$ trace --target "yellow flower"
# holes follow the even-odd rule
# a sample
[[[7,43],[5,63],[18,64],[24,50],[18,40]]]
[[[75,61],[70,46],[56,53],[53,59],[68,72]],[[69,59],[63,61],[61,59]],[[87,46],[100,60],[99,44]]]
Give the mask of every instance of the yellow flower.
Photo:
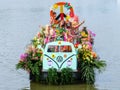
[[[58,44],[61,44],[61,41],[59,41]]]
[[[68,14],[66,18],[68,21],[70,18],[70,16]]]
[[[53,9],[57,9],[58,7],[57,3],[56,5],[55,3],[53,6]]]
[[[50,57],[55,58],[56,57],[55,54],[51,54],[53,55]]]
[[[86,37],[88,36],[83,30],[81,33],[81,36]]]
[[[34,40],[37,40],[37,37],[35,35]]]
[[[93,63],[93,61],[90,62]]]

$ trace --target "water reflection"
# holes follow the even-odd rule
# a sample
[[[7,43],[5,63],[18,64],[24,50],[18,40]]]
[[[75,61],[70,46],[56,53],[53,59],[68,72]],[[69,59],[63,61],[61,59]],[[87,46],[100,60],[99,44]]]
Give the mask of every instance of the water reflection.
[[[31,82],[30,85],[30,90],[98,90],[93,86],[95,85],[86,85],[82,84],[74,85],[67,85],[57,86],[49,85],[45,85],[38,83]]]

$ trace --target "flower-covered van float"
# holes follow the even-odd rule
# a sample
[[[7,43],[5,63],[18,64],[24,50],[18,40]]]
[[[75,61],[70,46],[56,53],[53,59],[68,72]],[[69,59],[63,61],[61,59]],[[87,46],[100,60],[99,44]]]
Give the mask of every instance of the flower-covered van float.
[[[97,35],[90,30],[88,30],[86,26],[81,26],[86,22],[84,21],[80,22],[78,17],[74,12],[73,8],[70,3],[64,2],[58,2],[53,5],[50,10],[50,23],[45,26],[40,27],[40,30],[31,42],[31,43],[27,48],[25,53],[21,54],[20,59],[20,60],[16,66],[17,69],[21,68],[29,72],[30,76],[30,80],[35,81],[43,82],[44,79],[45,83],[52,84],[68,84],[72,83],[76,81],[81,83],[85,83],[92,84],[95,82],[95,70],[97,70],[101,71],[106,65],[105,61],[101,60],[100,59],[96,52],[93,50],[94,38]],[[80,27],[82,28],[80,30],[79,26]],[[59,12],[58,14],[58,10],[60,10]],[[65,11],[66,8],[66,13]]]

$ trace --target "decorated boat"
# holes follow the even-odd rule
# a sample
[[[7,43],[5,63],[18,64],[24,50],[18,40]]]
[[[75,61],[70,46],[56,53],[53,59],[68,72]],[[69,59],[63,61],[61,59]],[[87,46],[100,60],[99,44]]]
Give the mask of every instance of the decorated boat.
[[[20,59],[20,60],[16,66],[17,69],[23,69],[29,72],[31,82],[32,81],[36,81],[43,82],[50,84],[70,84],[74,82],[86,83],[93,84],[95,81],[95,70],[102,70],[106,65],[105,61],[101,60],[97,54],[93,49],[93,48],[95,33],[88,29],[84,25],[85,21],[79,21],[79,20],[78,16],[74,13],[74,10],[70,3],[64,2],[58,2],[53,5],[50,10],[50,23],[45,26],[40,27],[40,31],[37,34],[33,39],[26,49],[25,53],[21,54]]]

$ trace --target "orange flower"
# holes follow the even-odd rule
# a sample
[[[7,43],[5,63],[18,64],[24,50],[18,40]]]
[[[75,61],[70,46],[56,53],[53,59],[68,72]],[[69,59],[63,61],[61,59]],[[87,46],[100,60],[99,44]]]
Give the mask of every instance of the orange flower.
[[[42,50],[41,52],[40,50],[40,54],[43,54]]]
[[[68,57],[66,56],[68,55],[64,54],[64,58]]]
[[[95,52],[91,52],[91,53],[93,57],[93,58],[97,58],[97,54]]]

